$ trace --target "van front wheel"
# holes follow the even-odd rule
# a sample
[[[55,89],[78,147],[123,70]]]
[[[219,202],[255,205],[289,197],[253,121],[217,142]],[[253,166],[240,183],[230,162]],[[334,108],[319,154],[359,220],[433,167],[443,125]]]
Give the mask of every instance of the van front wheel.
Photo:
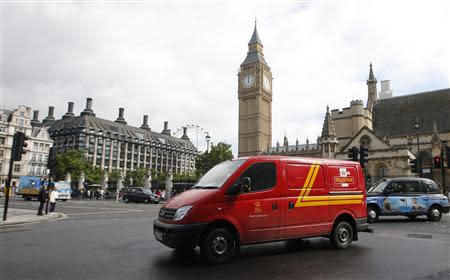
[[[344,221],[340,221],[335,226],[331,235],[330,240],[334,247],[338,248],[339,249],[345,249],[351,245],[353,238],[353,230],[351,226],[348,222]]]
[[[220,264],[225,263],[229,261],[233,258],[235,254],[235,250],[236,242],[231,233],[225,228],[215,228],[208,232],[202,242],[201,246],[201,252],[204,258],[209,262],[215,264]]]

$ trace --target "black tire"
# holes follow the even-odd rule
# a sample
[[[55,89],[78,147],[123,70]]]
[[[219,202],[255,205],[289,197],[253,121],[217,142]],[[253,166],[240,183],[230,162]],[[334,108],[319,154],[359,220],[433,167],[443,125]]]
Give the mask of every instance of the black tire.
[[[231,233],[225,228],[217,228],[210,230],[202,241],[200,247],[202,256],[206,259],[207,262],[215,264],[221,264],[229,262],[234,256],[236,251],[236,241],[233,237]]]
[[[374,223],[378,221],[379,217],[379,213],[378,209],[374,206],[368,206],[367,211],[367,219],[368,223]]]
[[[431,207],[430,208],[428,212],[427,216],[430,221],[434,221],[435,222],[440,221],[440,220],[442,216],[442,211],[440,207],[435,205]]]
[[[344,221],[339,221],[335,226],[330,237],[330,240],[333,246],[338,249],[344,249],[348,248],[351,244],[353,239],[353,231],[352,227],[348,222]]]

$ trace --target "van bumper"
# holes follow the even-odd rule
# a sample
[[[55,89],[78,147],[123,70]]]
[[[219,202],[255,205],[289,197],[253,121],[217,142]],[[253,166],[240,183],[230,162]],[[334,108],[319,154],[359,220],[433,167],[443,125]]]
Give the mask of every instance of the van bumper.
[[[201,233],[206,226],[206,223],[190,224],[171,224],[163,223],[157,220],[154,220],[154,235],[156,239],[165,245],[171,248],[193,248],[198,245]]]
[[[369,225],[367,221],[367,218],[358,218],[360,219],[356,219],[356,222],[357,232],[364,232],[373,233],[373,229],[369,227]]]

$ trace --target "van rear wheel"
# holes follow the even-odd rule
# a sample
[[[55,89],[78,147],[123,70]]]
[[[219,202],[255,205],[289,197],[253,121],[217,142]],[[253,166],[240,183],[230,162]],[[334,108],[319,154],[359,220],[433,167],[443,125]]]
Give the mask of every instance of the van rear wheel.
[[[228,262],[234,257],[235,253],[236,241],[233,237],[231,233],[225,228],[215,228],[208,232],[202,242],[200,247],[202,255],[209,262],[215,264],[220,264]]]
[[[351,245],[353,238],[353,231],[352,227],[348,222],[344,221],[339,221],[335,226],[331,235],[330,240],[334,247],[338,248],[339,249],[345,249]]]

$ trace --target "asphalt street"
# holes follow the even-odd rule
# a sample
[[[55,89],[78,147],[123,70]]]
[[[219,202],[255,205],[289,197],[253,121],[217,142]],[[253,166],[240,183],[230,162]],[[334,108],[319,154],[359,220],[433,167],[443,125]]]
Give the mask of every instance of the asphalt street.
[[[336,250],[331,247],[327,239],[319,238],[309,239],[299,248],[290,248],[283,242],[250,246],[244,247],[240,256],[230,263],[219,266],[208,265],[202,260],[198,249],[190,254],[181,255],[164,246],[153,238],[152,223],[161,205],[116,203],[111,201],[67,201],[58,203],[56,211],[66,214],[68,218],[26,225],[0,227],[0,279],[266,279],[450,279],[450,235],[449,231],[450,217],[447,213],[440,222],[429,222],[423,217],[412,222],[405,218],[382,219],[379,223],[371,225],[375,230],[374,234],[360,233],[360,241],[354,242],[348,250]],[[37,202],[13,198],[9,207],[24,209],[37,209]]]

